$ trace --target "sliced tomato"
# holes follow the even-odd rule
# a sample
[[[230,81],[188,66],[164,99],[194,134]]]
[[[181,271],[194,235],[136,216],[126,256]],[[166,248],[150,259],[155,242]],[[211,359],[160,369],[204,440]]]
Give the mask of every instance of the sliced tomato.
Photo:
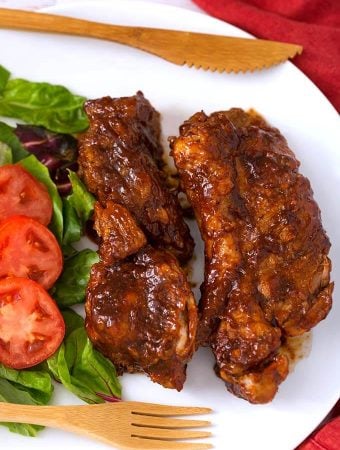
[[[62,316],[55,302],[43,288],[34,281],[23,278],[10,277],[0,281],[0,360],[5,366],[16,369],[22,369],[36,365],[48,358],[58,349],[65,335],[65,324]]]
[[[35,219],[44,225],[48,225],[51,220],[53,206],[48,192],[45,186],[19,165],[9,164],[0,167],[0,220],[16,215],[23,215],[31,217]]]
[[[23,216],[14,216],[5,220],[0,223],[0,278],[11,276],[29,278],[39,283],[46,289],[50,289],[61,273],[63,264],[62,252],[54,235],[44,226],[37,221],[31,218]]]

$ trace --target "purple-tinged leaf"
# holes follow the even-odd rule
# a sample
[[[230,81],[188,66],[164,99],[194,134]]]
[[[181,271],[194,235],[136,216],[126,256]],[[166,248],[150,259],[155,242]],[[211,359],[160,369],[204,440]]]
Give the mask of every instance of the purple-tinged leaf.
[[[38,160],[48,168],[51,177],[58,189],[59,193],[63,196],[68,195],[71,191],[72,187],[68,175],[68,170],[77,171],[78,167],[77,162],[77,141],[72,135],[54,133],[42,127],[30,125],[18,125],[14,131],[16,135],[25,149],[36,156]]]

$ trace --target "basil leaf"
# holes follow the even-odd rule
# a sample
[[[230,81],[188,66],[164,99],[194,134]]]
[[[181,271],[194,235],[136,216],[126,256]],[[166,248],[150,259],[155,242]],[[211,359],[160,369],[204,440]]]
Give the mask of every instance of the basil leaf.
[[[8,81],[10,76],[10,72],[1,65],[0,66],[0,94],[2,90],[3,91]]]
[[[53,297],[61,307],[70,306],[84,301],[86,289],[90,276],[91,267],[95,263],[99,261],[99,257],[95,251],[89,249],[85,249],[65,261],[62,274],[54,286]]]
[[[30,124],[43,126],[50,130],[55,132],[72,134],[85,130],[88,126],[88,119],[84,111],[83,106],[85,98],[71,93],[68,89],[59,85],[54,85],[44,82],[32,82],[22,79],[11,79],[7,83],[0,97],[0,114],[7,117],[18,118]]]
[[[11,164],[13,162],[12,151],[10,147],[6,144],[0,141],[0,166],[7,164]]]
[[[52,231],[60,242],[62,241],[63,231],[63,220],[62,205],[62,201],[57,190],[56,186],[51,179],[47,168],[40,162],[37,159],[33,154],[24,159],[19,162],[24,168],[45,185],[50,195],[52,201],[53,207],[53,213],[52,220],[49,226]]]
[[[29,154],[23,147],[21,143],[15,134],[13,128],[3,122],[0,122],[0,141],[6,144],[11,148],[12,152],[13,162],[16,162],[28,156]]]
[[[116,374],[114,365],[107,359],[94,349],[92,344],[88,338],[82,320],[82,326],[77,328],[70,332],[70,326],[76,327],[76,322],[73,317],[70,325],[70,316],[73,315],[69,313],[68,319],[64,316],[68,335],[56,353],[47,360],[48,366],[56,379],[62,383],[65,387],[87,403],[101,403],[104,401],[102,397],[115,399],[121,396],[121,386]]]
[[[50,401],[53,391],[53,387],[50,375],[46,372],[35,370],[16,370],[7,368],[0,363],[0,402],[6,402],[19,404],[36,405],[42,405],[46,404]],[[43,427],[35,425],[15,423],[1,423],[1,425],[8,427],[10,431],[18,433],[27,436],[35,436]]]

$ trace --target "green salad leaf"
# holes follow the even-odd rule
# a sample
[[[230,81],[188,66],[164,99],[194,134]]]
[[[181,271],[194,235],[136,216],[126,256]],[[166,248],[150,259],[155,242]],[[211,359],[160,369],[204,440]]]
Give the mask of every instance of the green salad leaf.
[[[64,233],[62,242],[64,250],[73,243],[79,241],[81,237],[83,232],[83,228],[79,218],[76,211],[72,205],[67,198],[63,198],[63,206],[64,228]]]
[[[72,309],[70,308],[66,308],[62,310],[62,314],[66,325],[65,336],[66,337],[67,337],[74,331],[79,328],[85,327],[84,326],[84,319]]]
[[[10,77],[10,72],[5,68],[1,65],[0,66],[0,94],[2,90],[3,91],[6,86],[7,83]]]
[[[50,401],[53,391],[53,386],[50,374],[40,370],[19,370],[9,369],[0,363],[0,402],[5,402],[32,405],[45,405]],[[27,436],[36,436],[37,432],[44,428],[36,425],[13,423],[1,423],[1,425],[8,427],[10,431],[18,433]]]
[[[41,182],[45,185],[50,195],[52,201],[53,207],[53,213],[52,220],[49,226],[59,241],[60,242],[62,241],[63,231],[63,220],[62,201],[59,194],[57,189],[49,174],[48,170],[34,155],[30,155],[19,162],[23,167]]]
[[[0,141],[0,166],[7,164],[11,164],[13,162],[12,151],[10,147],[6,144]]]
[[[16,162],[28,156],[29,154],[24,148],[15,134],[12,127],[3,122],[0,122],[0,142],[7,144],[11,148],[12,152],[12,162]]]
[[[3,378],[11,382],[20,387],[21,390],[27,390],[31,396],[33,401],[38,404],[47,404],[51,398],[53,391],[53,387],[50,376],[47,372],[36,370],[31,369],[27,370],[19,370],[11,369],[6,367],[0,363],[0,379]]]
[[[94,208],[95,200],[94,195],[90,194],[85,186],[81,181],[75,172],[69,170],[69,178],[71,182],[72,186],[72,194],[67,197],[68,202],[72,205],[76,212],[83,225],[90,218]]]
[[[61,307],[70,306],[84,301],[86,288],[90,275],[91,268],[93,264],[99,261],[99,257],[95,251],[89,249],[85,249],[73,256],[65,260],[64,267],[61,277],[59,278],[54,287],[53,293],[53,297]]]
[[[84,111],[83,106],[85,98],[71,93],[67,88],[59,85],[54,85],[44,82],[33,82],[22,79],[10,79],[5,85],[3,90],[0,93],[0,115],[7,117],[20,119],[28,123],[35,125],[43,126],[50,130],[55,132],[73,134],[85,130],[88,126],[88,119]]]
[[[19,404],[35,405],[36,403],[33,401],[28,393],[24,391],[22,391],[6,380],[0,378],[0,402],[14,403]],[[44,428],[44,427],[36,425],[16,423],[5,422],[1,422],[0,425],[6,426],[11,432],[17,433],[25,436],[29,436],[33,437],[37,435],[38,432]]]
[[[72,192],[70,195],[63,199],[64,217],[64,227],[63,246],[66,247],[74,242],[78,241],[83,233],[86,222],[91,216],[93,212],[95,202],[95,198],[88,191],[75,172],[69,170],[68,174],[72,187]]]
[[[116,373],[114,365],[107,359],[94,349],[92,344],[88,338],[82,320],[82,326],[75,328],[80,322],[73,317],[78,314],[68,311],[68,316],[64,316],[68,335],[56,353],[47,360],[48,366],[54,377],[59,381],[68,389],[84,401],[88,403],[101,403],[104,401],[102,397],[115,399],[121,396],[121,386]],[[72,331],[68,330],[71,326]]]

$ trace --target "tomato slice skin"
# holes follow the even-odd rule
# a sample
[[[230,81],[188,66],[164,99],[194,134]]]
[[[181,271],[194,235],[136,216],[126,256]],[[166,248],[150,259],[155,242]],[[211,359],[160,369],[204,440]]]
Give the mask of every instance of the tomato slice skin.
[[[51,288],[61,273],[63,265],[63,256],[59,245],[54,235],[44,226],[34,219],[24,216],[14,216],[0,222],[0,279],[9,276],[22,277],[29,278],[39,283],[47,290]]]
[[[34,366],[45,360],[57,350],[62,342],[65,334],[65,324],[62,316],[55,302],[39,284],[26,278],[8,277],[0,281],[0,362],[9,368],[22,369]]]
[[[51,199],[46,187],[35,178],[31,174],[18,164],[8,164],[0,167],[0,221],[15,215],[23,215],[31,217],[44,225],[48,225],[52,217],[53,207]]]

